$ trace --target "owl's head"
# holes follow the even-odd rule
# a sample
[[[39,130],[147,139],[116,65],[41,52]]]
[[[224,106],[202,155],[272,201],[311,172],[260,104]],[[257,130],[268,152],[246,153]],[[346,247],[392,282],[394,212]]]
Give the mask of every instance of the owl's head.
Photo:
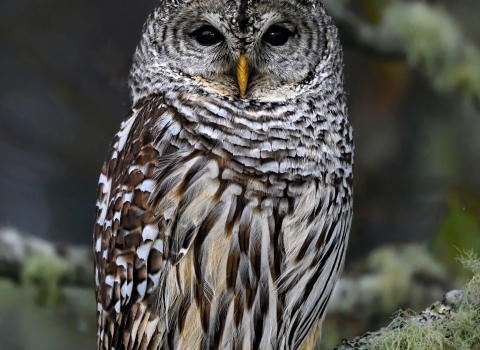
[[[278,101],[296,95],[315,80],[322,79],[322,65],[329,68],[329,74],[337,72],[341,81],[341,52],[335,27],[320,1],[316,0],[162,0],[145,25],[143,35],[134,57],[130,80],[133,103],[145,96],[175,89],[187,89],[216,95],[233,101],[240,100]]]

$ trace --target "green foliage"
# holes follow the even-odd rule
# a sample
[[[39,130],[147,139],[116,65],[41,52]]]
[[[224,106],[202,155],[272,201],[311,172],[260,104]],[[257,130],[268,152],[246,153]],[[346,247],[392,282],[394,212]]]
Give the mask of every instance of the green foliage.
[[[53,255],[42,254],[38,254],[31,257],[25,264],[22,273],[22,282],[25,284],[34,284],[37,288],[38,292],[37,297],[37,302],[41,305],[52,307],[57,305],[60,300],[60,290],[59,281],[67,273],[67,268],[63,262]]]
[[[459,305],[455,307],[452,313],[431,322],[421,323],[408,313],[400,313],[386,329],[382,331],[369,348],[373,350],[387,349],[394,350],[425,350],[429,349],[448,350],[469,350],[480,345],[480,259],[473,253],[463,254],[460,261],[475,274],[464,290],[464,296]],[[445,307],[438,302],[433,307],[440,310]]]
[[[462,265],[458,263],[457,258],[459,251],[472,250],[477,253],[480,252],[480,224],[479,219],[475,212],[476,208],[470,211],[470,206],[463,206],[458,195],[454,192],[452,192],[447,202],[448,208],[448,212],[441,226],[439,231],[432,240],[431,247],[433,254],[439,258],[442,258],[446,267],[454,274],[461,283],[466,282],[470,277],[469,272],[462,268]]]
[[[383,26],[404,40],[406,46],[408,58],[411,63],[422,66],[437,88],[445,91],[458,90],[468,96],[476,99],[480,99],[480,50],[465,37],[457,24],[443,9],[429,5],[424,2],[404,2],[394,1],[387,8],[384,15]]]

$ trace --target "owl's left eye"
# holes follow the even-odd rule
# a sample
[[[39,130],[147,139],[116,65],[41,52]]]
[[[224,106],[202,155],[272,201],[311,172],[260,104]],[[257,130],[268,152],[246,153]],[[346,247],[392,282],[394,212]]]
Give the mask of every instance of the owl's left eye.
[[[224,41],[224,37],[219,33],[219,31],[212,26],[208,25],[204,25],[190,34],[193,38],[195,38],[198,43],[205,46],[211,46],[219,43],[223,41]]]
[[[265,33],[262,38],[262,40],[274,46],[281,46],[286,44],[288,40],[293,34],[290,30],[281,26],[277,25],[272,25]]]

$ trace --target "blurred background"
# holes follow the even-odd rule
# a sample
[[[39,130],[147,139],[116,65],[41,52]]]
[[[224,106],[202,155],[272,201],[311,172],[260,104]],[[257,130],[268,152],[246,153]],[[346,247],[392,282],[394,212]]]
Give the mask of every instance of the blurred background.
[[[464,282],[462,271],[455,260],[458,250],[471,249],[480,252],[480,111],[478,101],[480,94],[480,7],[477,0],[436,1],[330,0],[328,4],[340,24],[343,14],[333,8],[339,6],[375,28],[393,33],[401,43],[399,52],[389,55],[362,47],[343,32],[347,89],[349,93],[349,112],[356,139],[354,218],[346,265],[346,278],[359,279],[365,274],[383,274],[388,261],[391,273],[410,271],[402,287],[394,284],[381,290],[403,290],[401,297],[387,303],[381,312],[366,312],[362,302],[334,311],[341,316],[324,329],[325,348],[360,333],[387,324],[390,313],[401,307],[424,307],[437,299],[439,294],[423,292],[420,301],[412,299],[419,293],[411,293],[418,280],[442,288],[453,287]],[[60,244],[87,245],[91,243],[97,179],[110,142],[130,108],[126,82],[132,57],[143,23],[158,0],[81,0],[1,0],[0,5],[0,226]],[[26,283],[16,283],[0,276],[0,350],[93,349],[95,340],[95,308],[92,288],[63,287],[57,301],[48,305],[39,301],[37,288]]]

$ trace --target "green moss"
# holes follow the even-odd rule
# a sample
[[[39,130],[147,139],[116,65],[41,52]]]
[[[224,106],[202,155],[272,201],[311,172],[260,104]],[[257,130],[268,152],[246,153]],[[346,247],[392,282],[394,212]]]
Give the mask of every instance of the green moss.
[[[63,261],[62,261],[53,255],[41,254],[36,254],[29,259],[25,264],[22,273],[22,283],[27,284],[32,284],[36,286],[38,291],[37,298],[37,302],[41,305],[53,307],[57,305],[60,300],[60,292],[59,281],[67,272],[67,268]]]
[[[399,313],[390,325],[377,335],[369,349],[378,350],[382,349],[399,350],[425,350],[429,349],[450,350],[470,350],[480,345],[480,259],[473,253],[463,254],[460,259],[464,265],[473,272],[473,277],[464,289],[464,296],[460,303],[451,308],[440,303],[435,304],[429,311],[429,315],[438,315],[425,322],[419,322],[419,318],[407,313]]]

